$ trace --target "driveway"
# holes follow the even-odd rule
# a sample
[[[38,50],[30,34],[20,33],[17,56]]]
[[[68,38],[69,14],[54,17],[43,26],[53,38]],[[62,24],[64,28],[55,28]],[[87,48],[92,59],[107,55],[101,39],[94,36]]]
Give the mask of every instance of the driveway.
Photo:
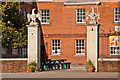
[[[119,76],[120,74],[117,73],[119,72],[84,72],[86,71],[82,72],[84,71],[80,71],[66,70],[56,70],[52,71],[45,71],[39,72],[29,73],[25,72],[27,73],[2,73],[2,78],[118,78],[118,74]]]

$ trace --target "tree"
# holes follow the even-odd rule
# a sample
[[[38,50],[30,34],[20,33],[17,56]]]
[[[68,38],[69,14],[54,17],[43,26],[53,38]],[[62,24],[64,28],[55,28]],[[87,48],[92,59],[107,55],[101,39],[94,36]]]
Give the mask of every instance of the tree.
[[[6,48],[19,48],[26,47],[27,45],[27,31],[26,22],[23,18],[19,12],[19,8],[21,7],[20,2],[6,2],[2,3],[2,46]]]

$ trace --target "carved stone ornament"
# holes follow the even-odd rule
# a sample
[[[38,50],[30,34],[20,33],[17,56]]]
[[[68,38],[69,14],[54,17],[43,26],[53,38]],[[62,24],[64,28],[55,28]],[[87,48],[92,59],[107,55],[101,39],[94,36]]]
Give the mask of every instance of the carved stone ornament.
[[[41,22],[41,15],[39,13],[35,14],[35,9],[36,8],[32,9],[32,14],[29,13],[27,14],[28,22],[32,23],[30,22],[36,22],[36,18],[38,18]]]
[[[87,16],[86,14],[87,18],[86,20],[88,20],[90,17],[91,21],[90,19],[89,24],[96,24],[95,18],[98,17],[96,18],[100,20],[100,14],[99,13],[95,13],[94,9],[95,8],[91,7],[92,11],[91,13],[87,12]]]

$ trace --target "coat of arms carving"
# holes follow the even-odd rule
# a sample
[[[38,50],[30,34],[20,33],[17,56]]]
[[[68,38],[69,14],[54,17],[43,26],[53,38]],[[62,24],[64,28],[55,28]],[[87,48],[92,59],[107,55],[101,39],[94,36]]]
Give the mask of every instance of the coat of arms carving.
[[[29,13],[27,14],[28,22],[36,22],[36,18],[38,18],[41,22],[41,15],[39,13],[35,14],[35,9],[36,8],[32,9],[32,14]]]
[[[99,13],[95,13],[94,9],[95,8],[91,7],[92,11],[90,14],[88,11],[86,17],[87,15],[87,21],[90,17],[91,21],[90,19],[89,24],[96,24],[96,22],[95,18],[98,18],[96,19],[100,20],[100,14]]]

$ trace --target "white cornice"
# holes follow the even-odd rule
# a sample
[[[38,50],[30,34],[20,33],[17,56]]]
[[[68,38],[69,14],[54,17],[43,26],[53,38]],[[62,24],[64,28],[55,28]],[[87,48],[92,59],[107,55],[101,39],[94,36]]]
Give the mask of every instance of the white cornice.
[[[99,0],[98,2],[85,2],[73,3],[62,3],[65,5],[96,5],[100,4]]]

